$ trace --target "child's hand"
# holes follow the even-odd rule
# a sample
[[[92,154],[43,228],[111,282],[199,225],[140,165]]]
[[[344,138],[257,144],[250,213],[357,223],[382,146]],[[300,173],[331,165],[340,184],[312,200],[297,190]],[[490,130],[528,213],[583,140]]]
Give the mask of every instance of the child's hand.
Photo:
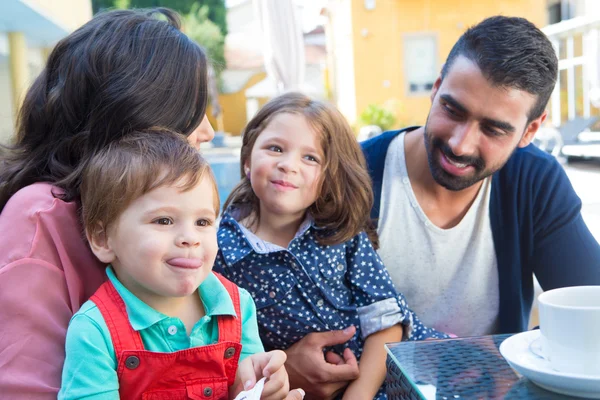
[[[280,400],[285,399],[289,391],[289,382],[287,372],[284,366],[286,356],[284,352],[279,350],[255,354],[246,358],[239,364],[238,368],[234,393],[238,393],[242,390],[247,390],[253,387],[260,378],[267,377],[261,398],[267,400]],[[290,398],[302,398],[297,396],[296,393],[289,393],[296,395]]]

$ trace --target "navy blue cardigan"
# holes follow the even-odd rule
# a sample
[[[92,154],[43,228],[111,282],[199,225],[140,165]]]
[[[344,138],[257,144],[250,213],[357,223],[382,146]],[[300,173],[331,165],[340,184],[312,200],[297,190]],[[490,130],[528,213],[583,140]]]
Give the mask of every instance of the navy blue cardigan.
[[[531,145],[515,151],[504,167],[493,175],[490,204],[490,217],[499,275],[500,306],[499,311],[499,334],[526,331],[533,298],[533,272],[544,290],[567,286],[582,285],[600,285],[600,247],[586,226],[580,213],[581,203],[563,169],[555,158]],[[402,130],[386,132],[361,144],[373,183],[375,199],[371,215],[376,222],[378,217],[385,159],[390,142],[400,133],[418,128],[410,127]],[[589,183],[600,186],[600,182]]]

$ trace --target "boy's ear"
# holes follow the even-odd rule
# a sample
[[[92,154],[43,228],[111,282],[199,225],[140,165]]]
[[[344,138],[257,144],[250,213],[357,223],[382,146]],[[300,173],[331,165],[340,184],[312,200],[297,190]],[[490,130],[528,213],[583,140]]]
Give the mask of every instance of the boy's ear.
[[[109,264],[113,262],[115,258],[115,255],[110,245],[106,231],[102,224],[99,223],[94,229],[86,229],[86,235],[92,251],[99,260],[105,264]]]

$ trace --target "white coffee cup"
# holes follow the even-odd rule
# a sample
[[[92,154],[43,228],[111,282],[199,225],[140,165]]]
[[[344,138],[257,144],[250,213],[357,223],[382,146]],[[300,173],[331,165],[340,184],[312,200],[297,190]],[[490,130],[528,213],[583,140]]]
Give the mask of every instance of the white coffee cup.
[[[600,286],[577,286],[551,290],[543,293],[538,297],[541,337],[544,356],[549,362],[552,368],[560,372],[585,375],[600,375]]]

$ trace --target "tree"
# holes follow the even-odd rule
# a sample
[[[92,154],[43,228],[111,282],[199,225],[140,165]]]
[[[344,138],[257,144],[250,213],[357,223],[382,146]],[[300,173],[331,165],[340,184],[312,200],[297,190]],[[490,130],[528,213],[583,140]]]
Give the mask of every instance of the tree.
[[[225,69],[226,65],[224,53],[224,39],[227,32],[225,0],[92,0],[92,4],[94,13],[107,9],[116,8],[124,9],[129,8],[141,8],[164,7],[170,8],[180,13],[183,18],[183,30],[190,38],[204,47],[214,68],[216,76],[220,77],[221,72]]]
[[[130,8],[141,8],[164,7],[170,8],[184,15],[189,13],[194,6],[200,7],[205,6],[208,8],[207,18],[218,25],[223,36],[226,36],[227,32],[226,11],[225,0],[92,0],[93,13],[96,13],[103,10],[113,8],[119,8],[123,9]]]
[[[207,6],[198,4],[193,5],[189,13],[184,18],[184,29],[186,34],[192,39],[204,47],[213,65],[217,77],[225,69],[226,63],[224,53],[224,45],[225,43],[224,36],[218,26],[208,18],[209,10]]]

